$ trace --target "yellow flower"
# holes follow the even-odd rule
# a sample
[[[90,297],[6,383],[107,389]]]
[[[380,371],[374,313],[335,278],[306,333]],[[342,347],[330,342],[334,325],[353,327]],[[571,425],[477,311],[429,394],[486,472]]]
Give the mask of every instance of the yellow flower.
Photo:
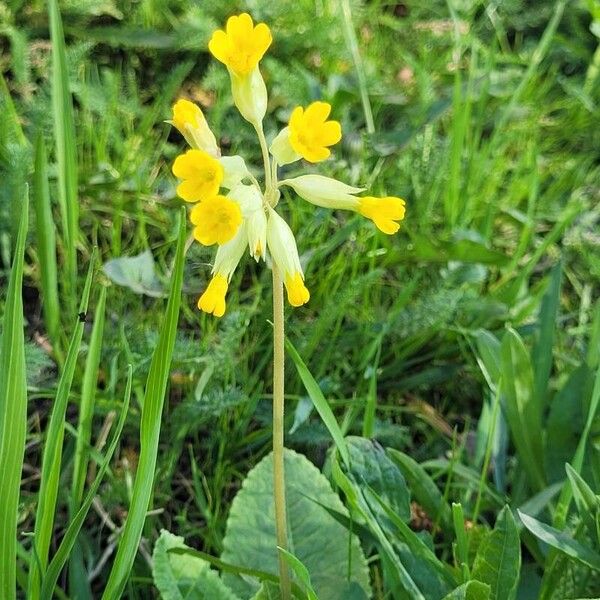
[[[242,224],[233,238],[225,244],[219,246],[216,254],[215,261],[212,271],[213,277],[207,288],[198,301],[198,307],[202,310],[215,316],[220,317],[225,313],[226,307],[225,296],[228,289],[228,284],[248,245],[248,239],[245,224]]]
[[[310,162],[315,163],[326,159],[331,155],[328,147],[338,143],[342,137],[340,124],[336,121],[326,121],[331,111],[331,105],[325,102],[316,101],[309,105],[306,110],[301,107],[297,107],[293,110],[289,122],[289,141],[294,151]]]
[[[246,13],[237,16],[233,16],[228,19],[226,26],[226,31],[218,30],[214,32],[209,42],[209,49],[213,56],[223,63],[238,76],[243,77],[251,73],[272,43],[272,36],[269,28],[265,23],[260,23],[254,26],[251,16]]]
[[[175,176],[184,180],[177,188],[177,194],[187,202],[196,202],[216,195],[223,180],[224,174],[222,165],[205,151],[193,149],[177,157],[173,165],[172,171]]]
[[[222,245],[234,238],[242,222],[242,213],[239,204],[222,195],[217,195],[206,199],[194,206],[190,215],[191,222],[196,226],[193,232],[195,239],[204,245],[210,246],[216,243]]]
[[[179,130],[189,144],[194,148],[203,150],[215,157],[219,156],[219,151],[214,134],[212,132],[200,108],[195,104],[185,99],[179,99],[173,106],[172,110],[173,114],[172,120],[168,121]]]
[[[225,297],[228,287],[227,279],[222,274],[216,274],[211,280],[206,290],[201,296],[198,302],[198,308],[207,313],[212,314],[217,317],[221,317],[224,315],[226,307]]]
[[[295,307],[301,306],[309,301],[310,297],[309,291],[304,284],[304,277],[293,232],[285,221],[276,211],[270,208],[267,226],[267,244],[273,260],[283,279],[287,292],[289,303]]]
[[[390,235],[395,233],[399,230],[400,226],[398,222],[403,220],[405,216],[405,201],[397,197],[385,197],[381,198],[371,197],[358,198],[359,203],[358,212],[362,215],[372,220],[375,224],[382,232]]]

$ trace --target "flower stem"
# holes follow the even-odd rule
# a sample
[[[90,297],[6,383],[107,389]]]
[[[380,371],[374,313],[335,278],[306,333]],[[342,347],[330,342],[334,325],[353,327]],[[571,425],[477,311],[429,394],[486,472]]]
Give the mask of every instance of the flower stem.
[[[268,148],[267,143],[262,125],[262,122],[255,126],[255,127],[260,144],[264,165],[265,177],[265,192],[269,191],[272,185],[272,180]]]
[[[273,315],[274,349],[273,374],[273,460],[274,494],[277,545],[281,548],[288,550],[284,468],[284,316],[283,283],[277,268],[273,264]],[[280,589],[282,600],[291,600],[291,586],[288,568],[283,556],[279,554]]]

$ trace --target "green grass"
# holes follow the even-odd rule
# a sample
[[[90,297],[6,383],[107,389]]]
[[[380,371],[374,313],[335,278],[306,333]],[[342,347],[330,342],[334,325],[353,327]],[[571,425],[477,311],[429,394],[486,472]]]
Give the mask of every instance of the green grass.
[[[29,1],[0,3],[0,313],[4,346],[0,356],[0,438],[7,419],[16,420],[24,436],[0,453],[13,466],[0,526],[0,566],[0,596],[10,598],[14,572],[22,598],[30,576],[30,598],[53,592],[61,597],[154,597],[150,555],[162,528],[184,537],[187,545],[214,557],[221,554],[230,504],[246,475],[270,450],[271,298],[269,270],[245,258],[230,284],[227,314],[221,321],[197,312],[196,303],[209,278],[213,251],[194,243],[183,253],[180,208],[170,167],[185,142],[165,121],[174,100],[183,95],[200,103],[226,154],[240,153],[257,169],[262,160],[252,129],[232,108],[227,71],[207,54],[208,37],[229,15],[246,9],[271,27],[275,42],[261,65],[271,98],[264,131],[270,140],[286,122],[292,107],[321,98],[331,103],[345,134],[330,160],[312,170],[407,200],[407,217],[398,236],[386,237],[357,215],[315,208],[286,191],[279,207],[295,232],[312,299],[303,309],[286,309],[287,338],[297,353],[288,354],[286,445],[306,455],[333,481],[343,481],[330,448],[347,448],[340,434],[373,437],[385,447],[426,516],[411,523],[429,537],[434,556],[409,537],[381,490],[357,490],[366,519],[356,525],[370,558],[374,598],[402,597],[394,573],[410,576],[397,547],[408,540],[430,561],[456,566],[466,585],[481,541],[509,504],[521,532],[522,574],[518,599],[568,597],[571,574],[580,598],[596,594],[595,580],[574,556],[545,548],[517,520],[517,510],[597,551],[600,544],[582,516],[568,462],[595,494],[600,490],[596,380],[600,359],[600,218],[598,1],[417,2],[349,1],[258,3],[168,1],[85,3]],[[88,310],[77,309],[95,247],[101,263],[151,252],[142,272],[129,273],[131,287],[114,282],[103,269],[94,273]],[[29,184],[32,197],[27,240],[18,226]],[[123,415],[127,365],[131,370],[131,402]],[[165,298],[181,284],[180,309]],[[307,165],[286,166],[284,177],[294,177]],[[18,459],[24,448],[24,466],[17,498]],[[26,368],[6,366],[19,358],[22,345]],[[115,413],[123,416],[122,431],[116,438]],[[328,403],[337,421],[321,420]],[[66,530],[69,517],[80,516],[77,528]]]

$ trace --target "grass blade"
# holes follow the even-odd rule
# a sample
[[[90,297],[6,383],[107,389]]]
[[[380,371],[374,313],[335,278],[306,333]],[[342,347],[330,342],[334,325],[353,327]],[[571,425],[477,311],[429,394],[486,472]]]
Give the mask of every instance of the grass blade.
[[[105,456],[101,464],[99,471],[80,508],[73,517],[60,545],[49,565],[43,580],[41,595],[43,600],[51,600],[54,589],[61,571],[76,542],[77,537],[109,465],[118,443],[127,417],[131,393],[132,381],[132,368],[129,364],[123,405],[117,426]]]
[[[61,211],[62,231],[67,257],[67,272],[69,308],[74,309],[75,303],[77,268],[77,258],[76,247],[78,239],[78,226],[79,210],[77,196],[77,168],[76,141],[72,99],[70,91],[66,49],[62,21],[57,0],[49,0],[48,7],[52,48],[52,101],[58,172],[59,202]]]
[[[185,209],[182,207],[178,244],[167,309],[157,345],[153,355],[147,380],[140,427],[140,450],[132,497],[123,533],[108,581],[102,597],[105,600],[115,600],[121,597],[133,564],[141,536],[153,488],[163,408],[179,315],[183,274],[186,227]]]
[[[350,465],[349,455],[345,440],[337,421],[318,384],[310,372],[308,368],[290,341],[286,338],[285,343],[287,352],[291,357],[295,365],[299,375],[318,413],[329,431],[346,466]]]
[[[501,350],[501,366],[502,372],[500,385],[507,419],[519,458],[528,475],[530,484],[533,489],[541,490],[545,487],[544,474],[542,469],[543,459],[542,441],[543,437],[540,409],[533,401],[534,388],[532,367],[528,352],[517,332],[509,328],[502,341]]]
[[[542,300],[539,317],[539,333],[532,354],[532,364],[534,371],[534,397],[539,413],[543,414],[545,408],[548,384],[552,368],[553,356],[552,352],[559,308],[562,273],[562,265],[560,261],[552,270],[550,278],[550,284]]]
[[[55,353],[60,354],[59,330],[60,318],[58,296],[55,225],[52,213],[48,181],[46,149],[43,136],[38,133],[35,144],[34,183],[33,196],[36,218],[36,233],[38,257],[40,267],[44,320],[48,334],[52,342]]]
[[[24,345],[22,287],[24,253],[28,224],[28,198],[26,194],[23,204],[17,240],[7,293],[3,324],[3,332],[0,359],[0,474],[0,549],[0,597],[9,600],[13,600],[16,596],[17,516],[26,433],[27,413],[27,389]]]
[[[47,430],[42,460],[41,478],[35,524],[34,541],[34,558],[31,562],[28,584],[28,599],[39,600],[41,581],[48,563],[48,554],[53,531],[54,521],[61,469],[65,416],[85,323],[84,319],[77,317],[63,370],[61,374]],[[96,250],[92,255],[78,314],[86,314],[96,259]]]

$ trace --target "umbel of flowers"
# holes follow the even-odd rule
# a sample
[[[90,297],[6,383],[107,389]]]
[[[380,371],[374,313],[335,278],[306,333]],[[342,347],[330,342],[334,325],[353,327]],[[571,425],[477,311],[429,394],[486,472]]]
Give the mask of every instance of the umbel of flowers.
[[[405,214],[405,201],[395,196],[380,197],[360,196],[364,190],[318,174],[308,174],[278,181],[278,167],[303,159],[312,164],[326,160],[331,154],[330,148],[341,140],[342,134],[339,122],[330,119],[331,107],[327,102],[316,101],[306,107],[298,106],[293,109],[287,126],[283,128],[268,147],[262,124],[267,108],[267,90],[258,64],[272,42],[271,29],[264,23],[254,24],[249,14],[229,17],[225,30],[216,30],[209,41],[209,49],[213,56],[227,67],[230,77],[233,100],[241,115],[255,128],[262,151],[265,171],[263,189],[250,172],[241,156],[222,156],[215,138],[200,108],[188,100],[180,99],[174,104],[171,124],[179,130],[191,148],[175,159],[172,171],[181,181],[176,190],[180,197],[193,205],[190,214],[195,239],[203,245],[217,245],[211,280],[198,302],[199,309],[220,318],[226,311],[226,295],[231,277],[246,251],[257,261],[268,260],[278,269],[285,286],[289,303],[296,307],[307,303],[311,295],[306,285],[293,232],[277,210],[281,187],[288,186],[301,198],[317,206],[354,211],[373,221],[379,230],[387,234],[396,233]]]

